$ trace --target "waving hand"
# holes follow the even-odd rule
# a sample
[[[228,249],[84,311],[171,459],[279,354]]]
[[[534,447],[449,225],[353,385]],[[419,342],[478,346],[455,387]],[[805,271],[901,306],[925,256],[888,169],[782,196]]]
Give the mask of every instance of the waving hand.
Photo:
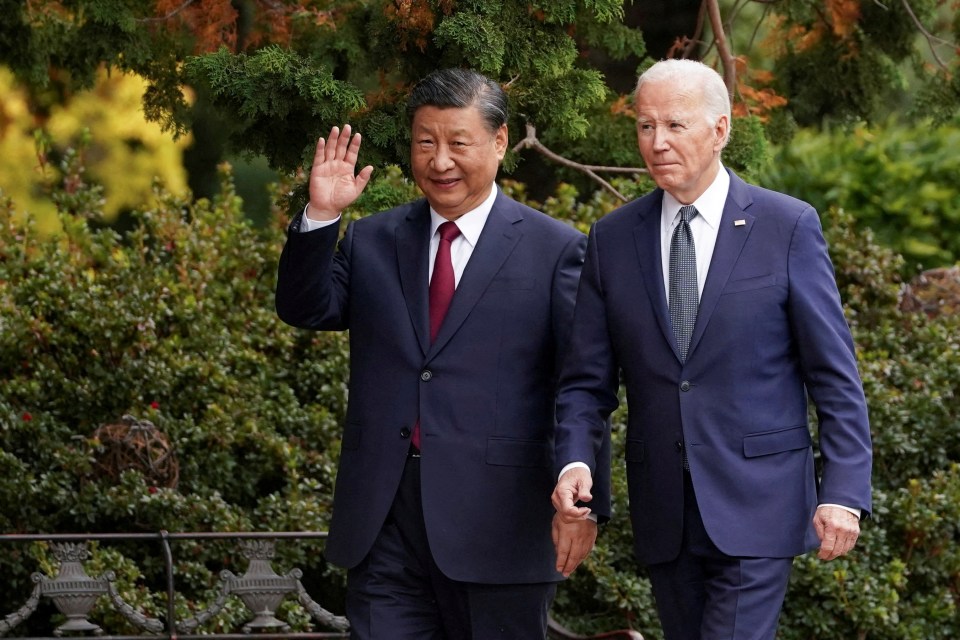
[[[367,184],[373,171],[373,167],[368,165],[355,175],[356,162],[362,138],[359,133],[353,135],[351,140],[351,125],[345,124],[342,131],[334,125],[327,139],[321,137],[318,141],[309,180],[309,188],[310,200],[307,212],[308,217],[319,220],[330,220],[336,218],[342,210],[354,202],[359,196]]]

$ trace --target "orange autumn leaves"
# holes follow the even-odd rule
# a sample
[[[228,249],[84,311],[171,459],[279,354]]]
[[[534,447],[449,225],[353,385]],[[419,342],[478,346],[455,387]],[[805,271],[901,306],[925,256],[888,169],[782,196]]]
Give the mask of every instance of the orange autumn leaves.
[[[295,2],[277,2],[269,0],[254,0],[250,5],[250,27],[241,36],[239,27],[241,16],[232,3],[221,0],[157,0],[155,4],[155,16],[150,20],[166,31],[176,24],[188,30],[194,38],[196,53],[212,52],[223,46],[235,51],[241,48],[261,46],[270,43],[284,45],[289,44],[293,31],[294,21],[301,20],[316,26],[335,27],[335,10],[320,10],[307,0]]]

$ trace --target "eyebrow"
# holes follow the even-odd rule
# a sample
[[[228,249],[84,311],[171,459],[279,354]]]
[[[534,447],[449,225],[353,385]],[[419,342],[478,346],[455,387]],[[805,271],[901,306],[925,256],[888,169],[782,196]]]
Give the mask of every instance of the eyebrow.
[[[648,116],[640,115],[637,117],[637,121],[643,123],[658,122],[676,122],[688,124],[696,119],[688,115],[670,115],[660,118],[656,118]]]

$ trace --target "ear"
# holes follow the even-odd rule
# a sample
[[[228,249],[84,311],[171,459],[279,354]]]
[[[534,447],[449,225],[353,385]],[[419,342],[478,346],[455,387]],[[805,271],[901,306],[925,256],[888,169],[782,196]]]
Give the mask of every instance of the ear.
[[[723,149],[729,137],[731,123],[730,122],[730,118],[726,115],[721,115],[718,119],[714,129],[715,137],[714,150],[718,153]]]
[[[504,158],[509,139],[507,124],[502,124],[495,134],[495,149],[497,153],[498,160],[502,160]]]

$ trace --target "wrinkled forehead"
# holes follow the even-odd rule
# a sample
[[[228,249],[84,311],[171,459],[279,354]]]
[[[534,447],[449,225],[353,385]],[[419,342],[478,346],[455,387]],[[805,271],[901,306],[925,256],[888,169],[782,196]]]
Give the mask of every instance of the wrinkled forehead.
[[[683,87],[678,88],[667,86],[654,87],[650,86],[649,92],[646,85],[638,92],[635,108],[638,121],[676,121],[685,122],[703,118],[705,113],[700,90],[690,90]]]

